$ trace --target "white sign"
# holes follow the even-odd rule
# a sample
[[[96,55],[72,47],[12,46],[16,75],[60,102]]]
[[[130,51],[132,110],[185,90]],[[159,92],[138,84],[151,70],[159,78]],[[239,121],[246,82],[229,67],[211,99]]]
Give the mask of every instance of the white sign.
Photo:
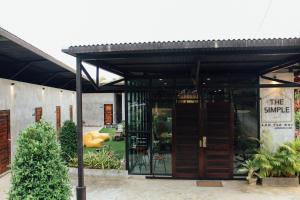
[[[286,142],[294,140],[295,135],[294,130],[294,88],[265,88],[260,90],[261,92],[261,106],[260,111],[261,117],[260,121],[261,125],[261,134],[267,132],[271,134],[273,141],[274,147]]]
[[[283,122],[291,123],[293,122],[292,115],[293,110],[292,109],[292,101],[291,96],[287,96],[283,93],[283,89],[272,91],[271,92],[271,93],[263,97],[261,102],[262,108],[262,117],[261,122],[264,123],[285,123]]]

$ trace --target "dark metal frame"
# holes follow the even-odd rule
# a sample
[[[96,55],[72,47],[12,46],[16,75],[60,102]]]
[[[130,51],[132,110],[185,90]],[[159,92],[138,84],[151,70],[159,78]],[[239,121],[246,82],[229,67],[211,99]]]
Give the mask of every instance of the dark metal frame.
[[[83,154],[83,141],[82,112],[82,66],[81,62],[82,62],[81,58],[76,58],[76,85],[77,103],[76,101],[77,107],[77,142],[78,168],[78,185],[76,189],[77,193],[77,199],[80,200],[86,200],[86,188],[84,184],[84,175]]]
[[[78,145],[78,176],[77,199],[82,200],[86,200],[86,188],[84,184],[83,157],[82,132],[82,72],[83,72],[93,87],[96,93],[109,92],[125,92],[125,113],[126,149],[126,169],[129,170],[129,149],[128,138],[129,140],[128,131],[128,92],[136,90],[143,91],[150,91],[160,89],[159,87],[136,87],[128,86],[129,79],[148,79],[163,77],[161,78],[166,78],[166,76],[150,76],[146,74],[142,76],[136,76],[130,73],[126,74],[110,69],[108,64],[103,63],[100,65],[96,66],[96,82],[81,63],[85,60],[77,56],[76,69],[76,79],[77,101],[77,123]],[[271,88],[294,87],[300,87],[299,83],[282,80],[275,77],[270,77],[265,74],[289,67],[299,62],[299,58],[293,58],[295,59],[286,60],[270,67],[256,74],[257,78],[257,83],[244,85],[228,84],[212,84],[202,85],[201,77],[210,74],[202,74],[200,69],[201,60],[198,60],[196,65],[194,77],[185,77],[188,78],[192,78],[197,82],[196,87],[198,92],[202,93],[203,89],[208,88],[241,88],[243,87],[256,88],[258,97],[257,100],[257,109],[258,121],[260,121],[260,97],[259,99],[260,88]],[[102,68],[118,75],[124,76],[124,78],[106,84],[100,85],[99,80],[99,69]],[[268,80],[275,81],[279,84],[259,84],[259,77]],[[174,85],[164,87],[164,90],[174,90]],[[150,165],[150,174],[153,176],[152,162]],[[114,85],[124,80],[125,85]],[[177,76],[170,75],[168,77],[176,80]],[[149,119],[150,127],[152,124],[151,115]],[[258,122],[258,138],[259,136],[260,126]],[[152,160],[152,154],[150,150],[150,163]],[[64,84],[67,85],[73,80],[69,80]],[[152,133],[150,139],[150,143],[152,146]],[[194,88],[196,86],[190,86]],[[199,98],[202,95],[198,95]],[[149,115],[149,107],[148,110]]]

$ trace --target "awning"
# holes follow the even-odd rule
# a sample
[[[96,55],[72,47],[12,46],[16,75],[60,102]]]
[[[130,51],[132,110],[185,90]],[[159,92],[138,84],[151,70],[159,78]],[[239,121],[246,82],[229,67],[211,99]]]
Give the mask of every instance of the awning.
[[[12,34],[5,30],[1,28],[0,29],[0,78],[8,79],[30,83],[76,91],[75,71],[74,69],[61,62],[49,55]],[[84,79],[83,82],[83,88],[90,88],[91,86],[90,82]]]
[[[100,67],[107,70],[120,75],[141,75],[152,74],[185,75],[189,76],[195,69],[199,60],[201,63],[201,70],[203,73],[237,72],[235,71],[248,72],[255,72],[264,70],[270,67],[281,63],[287,61],[295,60],[300,58],[300,38],[288,38],[284,39],[268,39],[246,40],[221,40],[199,41],[184,41],[162,42],[139,43],[107,44],[80,46],[72,46],[62,51],[68,54],[82,58],[83,61]]]

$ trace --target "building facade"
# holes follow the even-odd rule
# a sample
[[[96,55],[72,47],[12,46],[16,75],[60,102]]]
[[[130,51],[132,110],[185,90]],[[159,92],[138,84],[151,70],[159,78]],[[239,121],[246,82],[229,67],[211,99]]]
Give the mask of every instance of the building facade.
[[[294,81],[299,74],[300,38],[285,39],[236,40],[186,41],[115,44],[102,44],[90,46],[72,46],[62,51],[77,58],[77,70],[84,68],[81,64],[83,61],[116,74],[122,76],[123,85],[111,84],[106,86],[94,88],[94,92],[125,92],[126,152],[126,166],[130,174],[141,174],[155,177],[160,176],[167,176],[175,178],[214,179],[232,179],[239,178],[238,168],[259,148],[259,140],[266,138],[273,143],[274,150],[278,145],[295,139],[294,106],[294,91],[300,84]]]
[[[76,97],[74,91],[65,90],[49,87],[5,79],[0,79],[0,111],[9,113],[10,118],[3,120],[2,124],[9,122],[8,127],[10,127],[10,135],[9,139],[11,140],[11,155],[15,154],[17,138],[21,131],[26,128],[31,124],[41,119],[51,123],[58,131],[61,127],[63,122],[67,120],[76,121]]]
[[[120,123],[125,119],[124,116],[124,106],[123,95],[122,93],[118,94],[110,93],[84,93],[83,96],[83,101],[82,105],[83,109],[83,118],[84,126],[96,126],[94,127],[101,126],[101,127],[106,126],[115,125]]]

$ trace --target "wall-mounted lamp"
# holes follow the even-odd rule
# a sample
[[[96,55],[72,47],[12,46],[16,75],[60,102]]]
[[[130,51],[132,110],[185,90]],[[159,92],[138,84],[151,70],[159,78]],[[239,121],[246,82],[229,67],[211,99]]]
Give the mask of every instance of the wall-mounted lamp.
[[[15,84],[16,83],[11,83],[10,88],[10,93],[12,97],[14,96],[15,92],[15,86],[14,88]]]

